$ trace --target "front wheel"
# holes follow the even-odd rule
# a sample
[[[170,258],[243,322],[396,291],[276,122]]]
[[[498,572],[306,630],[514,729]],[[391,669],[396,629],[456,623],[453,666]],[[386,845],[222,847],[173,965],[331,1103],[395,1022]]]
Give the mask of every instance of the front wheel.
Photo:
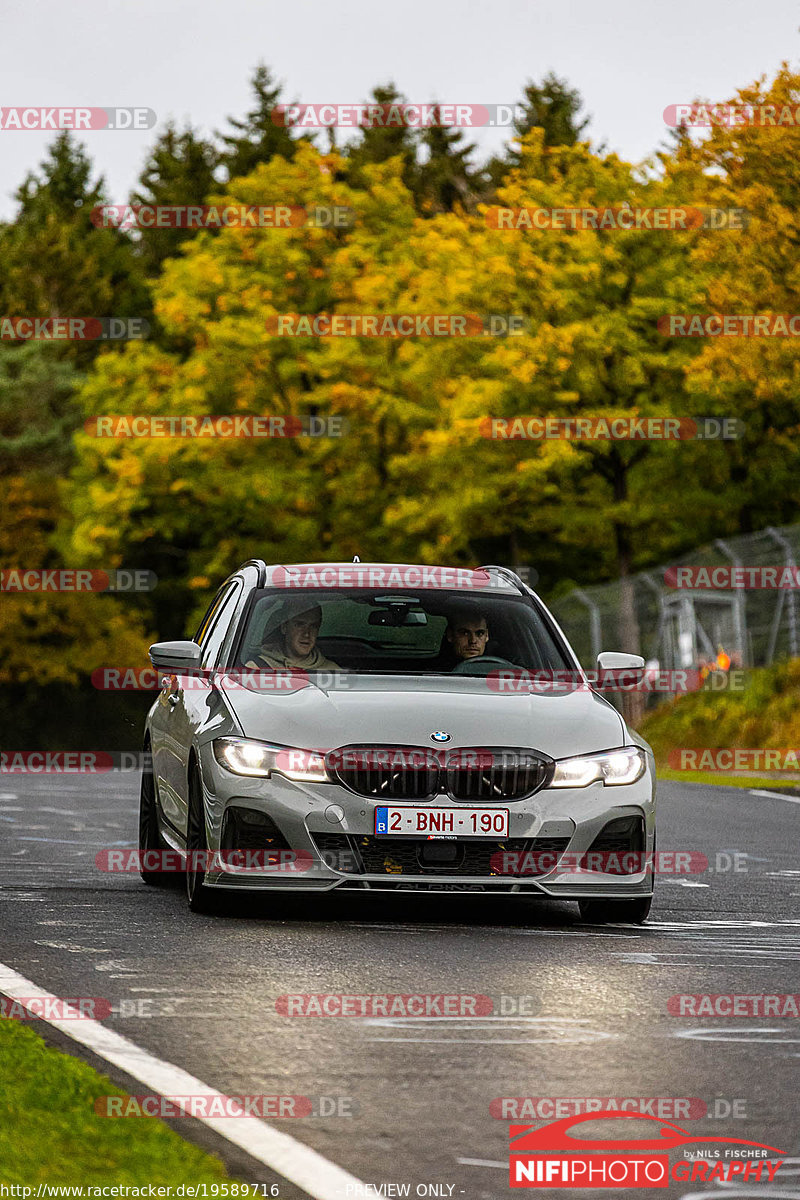
[[[187,837],[186,847],[188,855],[185,874],[187,899],[190,911],[197,913],[213,913],[216,908],[216,898],[212,889],[205,884],[205,872],[204,865],[207,855],[207,843],[201,779],[198,767],[194,765],[189,775],[189,795]]]
[[[152,864],[160,861],[168,847],[161,836],[158,821],[155,785],[149,746],[146,746],[140,792],[139,827],[140,876],[147,885],[164,887],[169,885],[171,881],[170,874],[162,870],[152,869]]]
[[[632,924],[643,924],[647,918],[652,904],[652,896],[629,900],[579,900],[580,916],[584,922],[594,924],[619,923]]]

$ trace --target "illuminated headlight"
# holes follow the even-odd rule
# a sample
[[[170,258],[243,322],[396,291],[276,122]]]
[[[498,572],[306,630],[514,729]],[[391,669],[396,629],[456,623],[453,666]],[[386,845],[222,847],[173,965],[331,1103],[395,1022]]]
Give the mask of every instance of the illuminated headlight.
[[[550,787],[583,787],[600,780],[605,786],[633,784],[643,775],[646,768],[646,756],[644,751],[637,747],[628,746],[622,749],[593,755],[563,759],[556,762],[553,778]]]
[[[254,740],[238,738],[221,738],[214,741],[213,750],[217,762],[227,770],[239,775],[266,778],[276,774],[295,781],[312,782],[329,782],[323,755],[316,752],[274,745]]]

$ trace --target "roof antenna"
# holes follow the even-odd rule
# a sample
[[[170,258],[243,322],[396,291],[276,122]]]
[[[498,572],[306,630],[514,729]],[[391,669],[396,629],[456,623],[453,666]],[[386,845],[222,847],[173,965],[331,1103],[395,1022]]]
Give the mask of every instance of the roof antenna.
[[[360,557],[358,555],[354,555],[353,559],[353,563],[360,563],[361,561]]]

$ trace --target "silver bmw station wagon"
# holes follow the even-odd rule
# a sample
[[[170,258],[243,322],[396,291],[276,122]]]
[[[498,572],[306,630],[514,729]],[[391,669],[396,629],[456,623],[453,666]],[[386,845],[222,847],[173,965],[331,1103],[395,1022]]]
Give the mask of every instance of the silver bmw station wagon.
[[[652,904],[655,838],[655,776],[652,752],[590,681],[546,606],[514,572],[495,565],[472,569],[357,562],[269,566],[251,559],[222,584],[192,641],[161,642],[150,647],[150,658],[163,677],[160,692],[147,717],[140,809],[140,863],[147,884],[167,882],[166,858],[179,862],[192,911],[211,912],[222,892],[411,891],[577,900],[584,922],[644,922]],[[597,659],[600,672],[642,672],[641,657],[606,652]]]

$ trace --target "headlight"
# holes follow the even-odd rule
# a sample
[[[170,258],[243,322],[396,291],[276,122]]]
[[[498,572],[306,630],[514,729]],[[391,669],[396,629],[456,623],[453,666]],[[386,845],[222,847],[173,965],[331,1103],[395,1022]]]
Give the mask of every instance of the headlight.
[[[632,784],[643,775],[646,768],[646,753],[638,747],[627,746],[621,749],[593,755],[562,759],[556,762],[553,778],[550,787],[584,787],[597,780],[607,786]]]
[[[250,739],[236,738],[219,738],[212,743],[216,761],[227,770],[239,775],[254,777],[268,778],[274,773],[292,780],[308,782],[329,782],[323,755],[312,751],[274,745]]]

